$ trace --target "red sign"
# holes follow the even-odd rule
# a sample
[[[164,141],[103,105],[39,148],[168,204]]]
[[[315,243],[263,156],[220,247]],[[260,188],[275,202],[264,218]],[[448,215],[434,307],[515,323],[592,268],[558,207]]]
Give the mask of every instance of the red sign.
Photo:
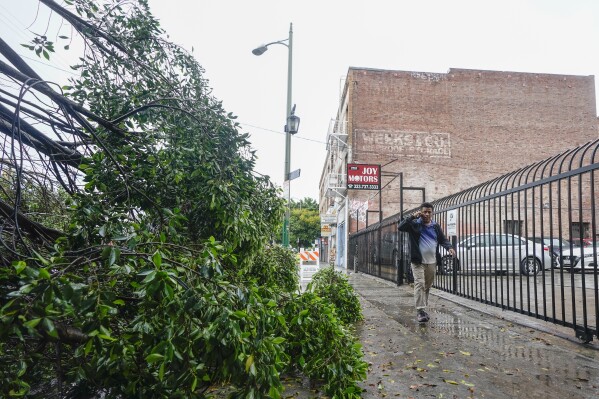
[[[358,164],[347,164],[347,189],[354,189],[380,190],[380,185],[381,179],[380,175],[381,165]]]

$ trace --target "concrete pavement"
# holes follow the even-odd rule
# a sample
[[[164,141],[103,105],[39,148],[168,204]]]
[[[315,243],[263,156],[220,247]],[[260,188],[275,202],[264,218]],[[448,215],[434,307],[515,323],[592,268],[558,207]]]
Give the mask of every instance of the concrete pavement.
[[[582,399],[599,398],[599,342],[583,344],[575,338],[573,329],[559,326],[515,313],[461,298],[433,289],[428,310],[432,320],[423,325],[416,321],[412,286],[406,285],[399,287],[393,283],[359,273],[349,273],[349,280],[361,301],[364,321],[358,324],[356,332],[363,346],[364,358],[369,364],[368,378],[361,385],[364,389],[363,398],[435,398],[452,399],[475,398],[510,399]],[[285,399],[302,399],[325,398],[324,394],[302,376],[287,376],[283,379]],[[215,398],[225,398],[228,391],[216,388],[208,393]]]
[[[572,330],[472,301],[465,300],[434,289],[430,299],[431,322],[424,324],[416,323],[413,302],[413,288],[407,285],[399,287],[392,283],[359,273],[351,273],[348,278],[361,300],[365,320],[357,327],[366,360],[370,365],[368,378],[364,385],[363,398],[395,397],[410,398],[599,398],[599,347],[596,342],[585,345],[577,341]],[[319,397],[313,390],[311,397]]]

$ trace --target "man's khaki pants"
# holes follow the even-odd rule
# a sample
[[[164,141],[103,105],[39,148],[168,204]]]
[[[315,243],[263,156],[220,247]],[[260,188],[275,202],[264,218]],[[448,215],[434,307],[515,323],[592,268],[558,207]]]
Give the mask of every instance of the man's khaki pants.
[[[424,308],[428,306],[428,300],[430,289],[434,281],[437,266],[435,263],[431,264],[418,264],[412,263],[411,266],[414,279],[414,292],[415,306],[417,310],[424,310]]]

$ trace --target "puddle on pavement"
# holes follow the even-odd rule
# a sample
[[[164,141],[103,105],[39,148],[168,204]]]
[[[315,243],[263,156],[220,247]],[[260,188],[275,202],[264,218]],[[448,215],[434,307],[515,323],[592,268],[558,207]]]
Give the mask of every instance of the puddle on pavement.
[[[443,307],[434,307],[428,310],[432,320],[426,324],[417,322],[413,306],[398,306],[396,301],[385,301],[384,297],[379,300],[367,299],[371,304],[380,309],[389,317],[420,337],[423,341],[440,342],[449,346],[454,345],[459,350],[467,350],[482,360],[490,359],[500,365],[504,365],[500,371],[508,375],[522,374],[527,378],[534,379],[548,387],[567,381],[575,386],[590,384],[595,386],[599,385],[599,373],[595,365],[589,358],[571,353],[564,357],[565,352],[543,338],[536,338],[534,330],[523,328],[521,332],[514,331],[514,326],[507,322],[504,328],[486,321],[490,316],[476,312],[471,315]],[[552,379],[551,375],[559,375],[559,379]],[[477,321],[472,315],[479,317]]]

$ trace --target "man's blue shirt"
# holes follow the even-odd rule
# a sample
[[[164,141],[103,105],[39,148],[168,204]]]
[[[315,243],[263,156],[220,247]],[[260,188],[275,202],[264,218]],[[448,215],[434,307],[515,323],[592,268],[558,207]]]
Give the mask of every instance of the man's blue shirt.
[[[451,244],[444,234],[440,227],[436,222],[432,221],[428,226],[424,226],[421,218],[415,218],[410,215],[401,220],[398,227],[399,231],[405,232],[409,233],[411,263],[436,263],[436,254],[437,244],[448,250],[452,248]]]
[[[422,256],[422,263],[428,264],[432,264],[436,263],[437,236],[436,228],[435,230],[434,226],[434,222],[432,221],[427,225],[422,224],[422,228],[419,242],[419,246],[420,252]]]

